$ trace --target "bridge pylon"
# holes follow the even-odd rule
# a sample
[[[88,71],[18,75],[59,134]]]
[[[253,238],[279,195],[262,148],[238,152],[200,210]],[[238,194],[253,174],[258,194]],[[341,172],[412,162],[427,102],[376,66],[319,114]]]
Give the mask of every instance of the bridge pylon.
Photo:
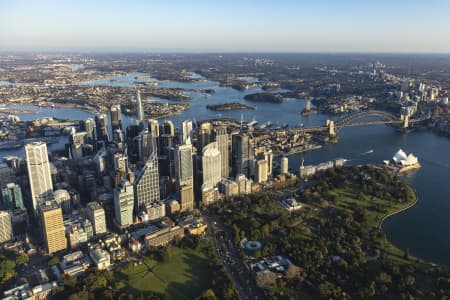
[[[335,124],[333,120],[328,120],[326,121],[326,125],[328,128],[328,133],[330,137],[336,137]]]
[[[409,116],[405,115],[403,118],[403,128],[406,129],[409,127]]]

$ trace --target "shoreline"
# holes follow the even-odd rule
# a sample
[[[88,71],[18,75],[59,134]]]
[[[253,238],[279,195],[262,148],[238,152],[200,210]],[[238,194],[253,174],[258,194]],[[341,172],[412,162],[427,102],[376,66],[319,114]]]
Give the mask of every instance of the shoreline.
[[[409,184],[408,185],[414,192],[415,196],[415,200],[411,203],[406,206],[399,209],[395,211],[389,213],[383,216],[379,222],[377,228],[380,230],[382,230],[382,226],[385,220],[386,220],[391,217],[406,211],[408,210],[417,204],[418,200],[419,200],[418,195],[415,189]]]

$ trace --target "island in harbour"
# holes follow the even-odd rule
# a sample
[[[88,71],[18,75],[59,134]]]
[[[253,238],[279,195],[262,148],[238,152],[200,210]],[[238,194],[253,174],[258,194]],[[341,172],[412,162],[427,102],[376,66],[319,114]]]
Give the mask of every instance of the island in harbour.
[[[231,103],[226,103],[211,105],[207,105],[206,108],[210,110],[217,111],[222,111],[241,110],[254,110],[257,108],[254,106],[248,105],[237,102],[229,102]]]
[[[271,93],[263,92],[264,93],[259,93],[249,94],[244,97],[245,100],[252,101],[264,102],[281,103],[283,102],[283,96],[280,94],[275,93]]]

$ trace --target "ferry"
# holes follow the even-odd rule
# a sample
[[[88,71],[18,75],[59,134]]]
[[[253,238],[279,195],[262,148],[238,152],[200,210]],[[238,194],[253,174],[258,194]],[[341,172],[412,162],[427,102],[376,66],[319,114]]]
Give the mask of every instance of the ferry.
[[[260,126],[260,129],[263,129],[272,127],[273,123],[270,121],[269,121],[265,123]]]
[[[251,120],[253,121],[250,121],[247,125],[252,127],[258,123],[258,122],[255,118],[255,117]]]

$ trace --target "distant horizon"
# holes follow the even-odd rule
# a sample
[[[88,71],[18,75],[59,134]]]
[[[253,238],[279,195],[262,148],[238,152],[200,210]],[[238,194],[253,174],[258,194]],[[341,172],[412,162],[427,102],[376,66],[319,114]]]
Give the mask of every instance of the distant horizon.
[[[187,1],[180,0],[126,1],[114,0],[80,1],[58,0],[26,1],[22,0],[0,0],[0,51],[65,52],[112,52],[133,53],[140,52],[239,53],[439,53],[450,53],[450,20],[448,16],[450,9],[450,1],[442,0],[421,1],[417,0],[403,1],[380,0],[376,1],[343,0],[339,1],[328,0],[306,1],[287,0],[283,1],[263,0],[257,2],[248,0],[209,1],[205,0]]]
[[[36,50],[29,49],[23,50],[4,49],[0,50],[0,54],[38,54],[42,53],[55,54],[114,54],[159,55],[182,54],[193,54],[191,55],[202,54],[218,55],[227,54],[255,54],[277,55],[275,54],[310,55],[401,55],[424,55],[428,56],[441,55],[445,56],[450,55],[450,52],[373,52],[351,51],[295,51],[268,51],[234,50],[179,50],[175,49],[171,50],[163,50],[159,51],[155,50],[141,51],[128,51],[109,49],[111,50],[52,50],[48,49]]]

